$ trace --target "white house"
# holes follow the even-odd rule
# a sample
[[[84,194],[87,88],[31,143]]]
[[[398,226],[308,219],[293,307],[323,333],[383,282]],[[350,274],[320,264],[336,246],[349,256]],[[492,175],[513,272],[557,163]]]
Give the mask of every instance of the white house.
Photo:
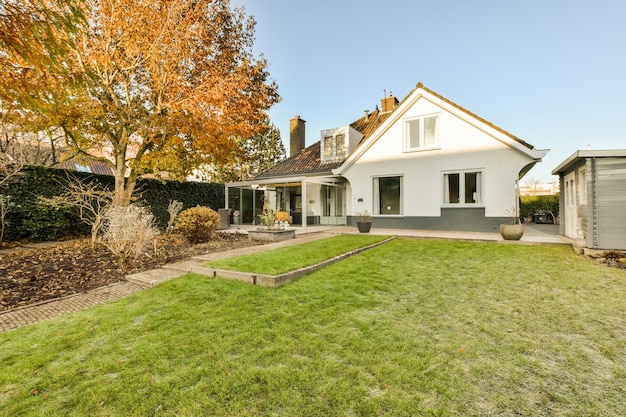
[[[294,224],[354,224],[356,213],[367,211],[372,214],[374,227],[450,230],[495,231],[505,218],[512,216],[517,208],[519,179],[544,157],[548,150],[540,150],[450,101],[419,83],[401,103],[391,95],[382,99],[380,107],[348,125],[322,131],[318,142],[304,149],[304,121],[298,116],[291,120],[291,157],[248,181],[227,184],[227,202],[232,189],[263,190],[263,204],[274,210],[287,213]]]

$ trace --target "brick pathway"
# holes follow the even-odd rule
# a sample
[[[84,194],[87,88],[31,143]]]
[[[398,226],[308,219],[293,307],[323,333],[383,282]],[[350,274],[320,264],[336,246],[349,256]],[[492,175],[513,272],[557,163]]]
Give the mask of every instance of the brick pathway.
[[[123,298],[153,285],[157,282],[168,280],[186,273],[184,269],[179,269],[176,264],[155,270],[146,271],[146,275],[151,275],[147,281],[142,282],[141,277],[144,273],[133,274],[140,277],[131,281],[122,282],[99,288],[86,292],[27,306],[17,308],[0,313],[0,332],[5,332],[53,318],[65,314]],[[324,233],[306,234],[293,240],[248,247],[196,257],[198,261],[218,259],[266,250],[278,247],[293,245],[330,236]]]
[[[31,324],[50,319],[61,315],[125,297],[145,288],[136,284],[128,282],[120,282],[86,292],[44,302],[33,305],[17,308],[6,312],[0,313],[0,332],[12,330]]]

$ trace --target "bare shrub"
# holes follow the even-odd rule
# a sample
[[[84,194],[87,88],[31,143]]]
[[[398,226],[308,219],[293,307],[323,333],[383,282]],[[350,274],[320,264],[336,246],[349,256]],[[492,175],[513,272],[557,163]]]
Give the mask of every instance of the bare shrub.
[[[219,227],[220,217],[218,213],[208,207],[198,206],[183,211],[178,217],[174,230],[180,233],[192,243],[201,243],[209,241],[215,231]]]
[[[67,182],[62,184],[65,190],[63,195],[50,198],[40,197],[40,199],[56,207],[72,207],[76,209],[81,220],[91,227],[91,236],[92,248],[95,248],[98,235],[101,230],[107,210],[114,204],[115,198],[115,193],[108,188],[88,178],[82,180],[72,175],[68,175]]]
[[[176,200],[170,200],[167,210],[169,214],[169,218],[166,230],[166,235],[172,232],[177,218],[183,207],[183,203]]]
[[[7,214],[11,208],[15,204],[11,201],[11,197],[8,195],[6,196],[0,193],[0,248],[3,242],[3,237],[6,225],[5,219]]]
[[[130,268],[134,262],[151,244],[159,233],[154,220],[154,216],[144,208],[134,205],[127,206],[114,206],[107,210],[104,219],[104,232],[102,236],[103,243],[117,258],[122,270],[126,270]]]

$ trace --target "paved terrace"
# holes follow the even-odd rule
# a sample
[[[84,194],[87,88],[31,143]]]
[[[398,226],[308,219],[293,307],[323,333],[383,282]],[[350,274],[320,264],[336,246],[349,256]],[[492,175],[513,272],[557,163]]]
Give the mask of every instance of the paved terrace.
[[[310,226],[306,228],[296,227],[296,239],[204,255],[197,258],[164,266],[158,269],[127,276],[128,281],[114,284],[87,292],[10,310],[0,313],[0,332],[12,330],[100,304],[120,299],[160,283],[186,274],[189,270],[190,265],[203,261],[241,255],[270,249],[298,244],[339,234],[358,233],[355,227],[345,226]],[[506,244],[552,245],[572,245],[572,240],[558,234],[558,225],[525,225],[525,232],[520,241],[504,241],[498,232],[463,232],[372,228],[370,234],[423,238],[495,242]],[[247,230],[257,226],[234,226],[222,233],[243,233],[247,234]]]

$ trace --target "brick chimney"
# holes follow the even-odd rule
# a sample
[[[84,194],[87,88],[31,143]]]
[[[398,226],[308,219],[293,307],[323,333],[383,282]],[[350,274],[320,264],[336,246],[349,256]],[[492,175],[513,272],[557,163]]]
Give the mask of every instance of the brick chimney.
[[[381,102],[382,112],[384,113],[392,111],[398,106],[399,102],[397,98],[390,92],[389,96],[382,99],[381,98]]]
[[[305,120],[301,119],[299,115],[298,115],[290,119],[290,157],[298,153],[305,148]]]

